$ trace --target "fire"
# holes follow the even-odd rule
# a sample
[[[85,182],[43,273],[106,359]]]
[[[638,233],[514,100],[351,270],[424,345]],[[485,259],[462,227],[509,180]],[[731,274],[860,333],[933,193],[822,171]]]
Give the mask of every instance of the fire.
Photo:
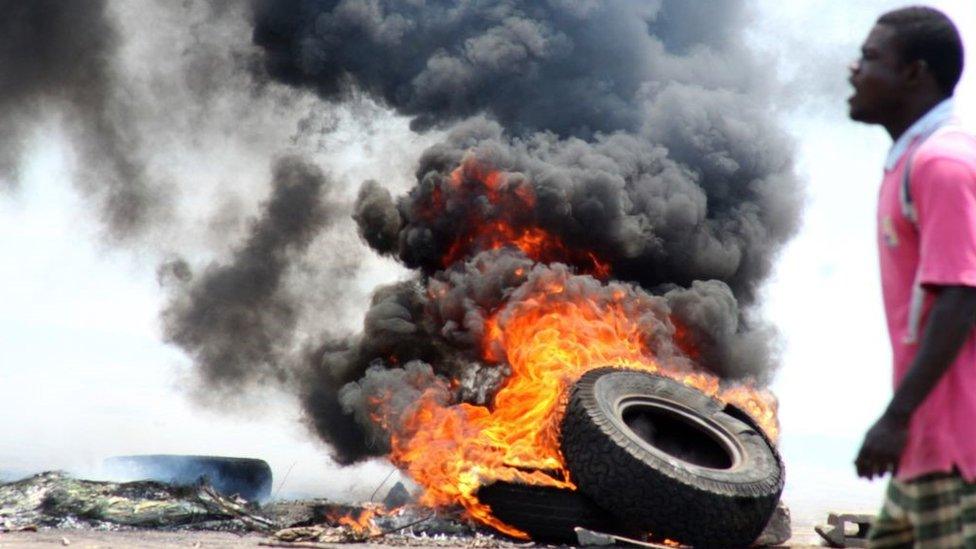
[[[559,428],[568,388],[590,369],[610,365],[670,375],[709,394],[741,404],[748,412],[775,419],[774,412],[767,416],[766,402],[754,390],[743,387],[723,391],[717,378],[703,372],[677,374],[662,367],[644,344],[648,335],[634,319],[636,294],[621,287],[594,295],[587,295],[585,285],[594,283],[590,278],[571,275],[544,283],[492,317],[487,324],[481,350],[486,361],[509,363],[513,371],[495,397],[491,407],[462,404],[446,406],[428,392],[407,416],[400,431],[408,436],[393,436],[391,459],[426,489],[420,503],[432,506],[447,506],[460,503],[474,519],[517,537],[527,537],[524,533],[497,520],[477,498],[477,489],[496,480],[575,489],[559,449]]]
[[[746,386],[735,386],[727,389],[720,394],[720,398],[726,402],[734,404],[754,418],[763,430],[772,441],[777,441],[779,436],[778,409],[778,402],[776,398],[770,391]]]
[[[654,313],[651,297],[629,285],[602,282],[562,269],[552,269],[521,286],[504,305],[486,320],[480,356],[487,364],[508,364],[512,370],[489,406],[444,403],[443,393],[430,388],[402,415],[391,419],[383,396],[371,401],[373,421],[384,426],[397,422],[391,433],[391,460],[425,488],[420,503],[435,507],[461,505],[473,519],[516,537],[529,537],[523,532],[494,518],[489,508],[477,499],[478,488],[499,481],[575,489],[559,448],[559,428],[569,387],[590,369],[614,366],[668,375],[717,398],[735,404],[754,417],[773,440],[777,433],[775,398],[748,386],[724,387],[716,376],[688,366],[699,358],[684,327],[670,322],[659,323],[668,333],[651,335],[640,319]],[[480,251],[512,246],[539,263],[564,262],[604,281],[610,275],[609,266],[590,251],[569,250],[561,240],[532,223],[512,223],[509,218],[473,219],[453,241],[443,257],[444,267]],[[437,189],[421,210],[434,211],[448,199],[444,194],[468,192],[485,198],[490,205],[515,208],[518,215],[535,205],[535,195],[524,180],[486,169],[469,157],[452,173],[443,189]],[[648,346],[652,336],[668,336],[678,349],[683,368],[660,361]]]
[[[437,506],[461,503],[472,517],[513,536],[527,537],[524,533],[495,519],[486,506],[478,501],[476,493],[480,486],[501,480],[574,489],[559,449],[558,428],[567,388],[589,369],[610,364],[656,372],[658,366],[645,350],[637,325],[630,321],[622,304],[612,299],[607,303],[574,302],[550,298],[563,292],[563,286],[555,284],[540,289],[539,295],[519,302],[513,312],[489,320],[483,347],[486,359],[502,352],[514,371],[497,394],[491,408],[466,404],[444,407],[432,398],[423,398],[406,421],[406,431],[413,434],[408,438],[394,438],[391,459],[427,488],[420,503]]]
[[[362,537],[378,535],[381,532],[374,522],[374,518],[379,514],[379,510],[369,507],[364,507],[343,512],[338,510],[328,511],[325,517],[327,521],[335,525],[347,527],[355,534]]]
[[[472,196],[487,203],[488,209],[474,208],[441,259],[441,267],[447,267],[477,252],[508,247],[516,248],[532,259],[543,263],[560,262],[578,265],[581,271],[601,279],[608,279],[611,267],[593,252],[570,249],[559,237],[538,226],[533,219],[533,211],[536,205],[536,194],[523,178],[514,178],[503,172],[486,168],[472,156],[468,156],[451,174],[442,187],[435,187],[426,201],[418,205],[420,216],[430,218],[441,214],[448,196],[455,200],[473,201]]]

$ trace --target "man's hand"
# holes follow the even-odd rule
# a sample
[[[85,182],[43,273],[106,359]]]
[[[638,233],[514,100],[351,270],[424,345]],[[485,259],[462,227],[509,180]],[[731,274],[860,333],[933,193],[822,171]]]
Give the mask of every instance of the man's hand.
[[[857,473],[860,477],[871,479],[882,476],[890,471],[893,475],[897,470],[898,464],[907,440],[908,430],[908,421],[885,414],[872,426],[866,435],[855,462]]]

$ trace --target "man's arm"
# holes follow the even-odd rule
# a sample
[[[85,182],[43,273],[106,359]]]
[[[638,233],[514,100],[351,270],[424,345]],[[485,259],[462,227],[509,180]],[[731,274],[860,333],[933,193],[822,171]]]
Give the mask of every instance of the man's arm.
[[[976,288],[967,286],[944,286],[936,290],[938,294],[929,315],[919,349],[906,375],[902,380],[884,413],[867,433],[855,462],[858,476],[871,478],[895,471],[906,442],[909,422],[914,412],[929,394],[953,362],[976,322]]]

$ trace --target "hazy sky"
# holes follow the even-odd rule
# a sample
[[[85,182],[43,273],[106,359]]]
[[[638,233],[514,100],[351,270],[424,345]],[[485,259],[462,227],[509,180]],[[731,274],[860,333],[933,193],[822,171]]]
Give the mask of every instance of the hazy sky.
[[[324,451],[298,423],[298,409],[283,395],[255,395],[247,413],[224,414],[192,404],[185,389],[191,362],[177,350],[162,343],[158,315],[165,299],[156,280],[156,257],[137,248],[121,251],[100,243],[99,226],[70,183],[75,158],[54,119],[33,136],[23,186],[0,199],[0,305],[0,471],[63,467],[92,469],[106,456],[128,453],[190,453],[248,455],[270,460],[278,482],[288,476],[282,492],[360,497],[370,492],[383,465],[373,464],[338,473]],[[802,231],[785,250],[765,291],[765,313],[782,332],[784,361],[773,387],[780,399],[788,483],[787,501],[810,513],[850,506],[873,509],[882,485],[856,481],[851,463],[863,432],[881,411],[889,396],[890,356],[883,324],[874,239],[874,208],[882,161],[890,143],[883,130],[846,121],[846,67],[879,12],[902,4],[885,1],[847,3],[758,1],[750,38],[783,83],[779,93],[783,124],[797,141],[799,172],[806,182],[807,202]],[[367,126],[348,113],[333,120],[336,131],[324,138],[331,157],[343,160],[337,177],[356,181],[385,175],[394,185],[406,185],[417,154],[438,136],[411,134],[404,119],[382,112]],[[370,257],[359,287],[350,298],[365,303],[369,288],[403,274],[397,265]],[[954,18],[968,44],[976,44],[976,6],[969,0],[934,2]],[[219,154],[204,160],[187,144],[185,171],[190,177],[223,174]],[[976,120],[976,77],[970,69],[957,93],[959,106],[968,120]],[[233,176],[267,179],[266,164],[236,165]],[[356,323],[356,318],[339,318],[335,323]],[[272,133],[265,139],[287,139]]]

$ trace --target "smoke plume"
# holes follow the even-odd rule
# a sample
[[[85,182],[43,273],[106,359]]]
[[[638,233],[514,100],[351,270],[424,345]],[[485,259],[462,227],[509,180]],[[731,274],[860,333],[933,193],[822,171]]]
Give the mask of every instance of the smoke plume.
[[[79,159],[79,189],[92,199],[104,217],[109,234],[119,241],[140,233],[153,218],[164,215],[168,207],[166,197],[149,176],[144,160],[140,154],[139,136],[132,132],[132,107],[118,95],[115,55],[120,41],[104,1],[79,2],[3,0],[0,4],[4,16],[0,26],[0,178],[13,185],[18,180],[22,154],[35,122],[51,108],[61,112]]]
[[[337,216],[328,198],[331,185],[320,169],[296,157],[286,157],[276,163],[272,178],[272,193],[259,217],[252,222],[246,240],[227,264],[212,264],[173,300],[163,314],[167,339],[178,345],[194,358],[205,384],[225,387],[236,387],[256,379],[288,381],[298,316],[299,295],[294,295],[284,283],[288,268],[297,256],[306,251],[313,238]],[[165,270],[186,271],[185,264],[179,262]]]
[[[723,3],[716,11],[688,8],[683,1],[649,2],[635,0],[607,3],[578,0],[553,0],[542,2],[432,2],[257,0],[254,42],[266,48],[268,73],[281,81],[314,89],[324,97],[341,100],[353,85],[377,95],[399,111],[414,117],[414,127],[420,129],[485,112],[514,133],[550,130],[561,135],[589,135],[597,131],[638,130],[644,118],[637,97],[659,82],[691,82],[712,88],[744,82],[752,64],[739,42],[742,2]]]
[[[200,394],[219,387],[222,395],[257,381],[294,379],[291,369],[305,357],[305,340],[319,340],[324,320],[310,321],[312,315],[342,318],[348,300],[359,296],[348,288],[357,275],[363,254],[347,212],[356,189],[323,175],[317,166],[329,164],[330,153],[318,128],[305,126],[312,119],[339,119],[338,110],[322,106],[314,96],[271,82],[257,63],[261,53],[251,42],[250,6],[237,2],[112,2],[100,1],[0,2],[4,17],[0,25],[0,187],[18,188],[26,155],[39,148],[37,136],[63,138],[71,181],[106,243],[139,252],[138,263],[158,261],[157,278],[171,298],[162,317],[165,338],[185,351],[199,366]]]
[[[320,354],[306,408],[319,433],[334,445],[340,462],[387,451],[377,432],[371,402],[387,396],[401,403],[416,397],[418,376],[396,365],[421,362],[443,377],[460,379],[456,364],[478,365],[485,315],[511,303],[524,280],[512,280],[513,272],[529,272],[536,261],[573,272],[635,283],[643,290],[634,290],[659,304],[659,332],[674,333],[673,323],[688,330],[681,344],[694,346],[697,364],[726,380],[769,381],[776,366],[775,330],[749,311],[781,245],[795,232],[800,204],[790,142],[773,118],[764,68],[745,47],[742,32],[750,14],[742,1],[704,7],[677,0],[601,2],[566,0],[530,2],[260,1],[255,2],[254,42],[265,50],[265,71],[277,81],[313,91],[326,100],[340,102],[356,91],[366,91],[411,119],[413,129],[448,128],[447,140],[429,148],[420,159],[414,188],[399,198],[374,180],[361,187],[354,214],[361,236],[374,250],[419,271],[417,280],[379,291],[365,320],[365,332]],[[503,239],[528,241],[541,235],[548,237],[545,248],[490,253]],[[461,402],[489,398],[502,375],[479,394],[454,395]],[[682,353],[655,344],[665,357]],[[598,282],[592,279],[592,296],[603,295]]]

